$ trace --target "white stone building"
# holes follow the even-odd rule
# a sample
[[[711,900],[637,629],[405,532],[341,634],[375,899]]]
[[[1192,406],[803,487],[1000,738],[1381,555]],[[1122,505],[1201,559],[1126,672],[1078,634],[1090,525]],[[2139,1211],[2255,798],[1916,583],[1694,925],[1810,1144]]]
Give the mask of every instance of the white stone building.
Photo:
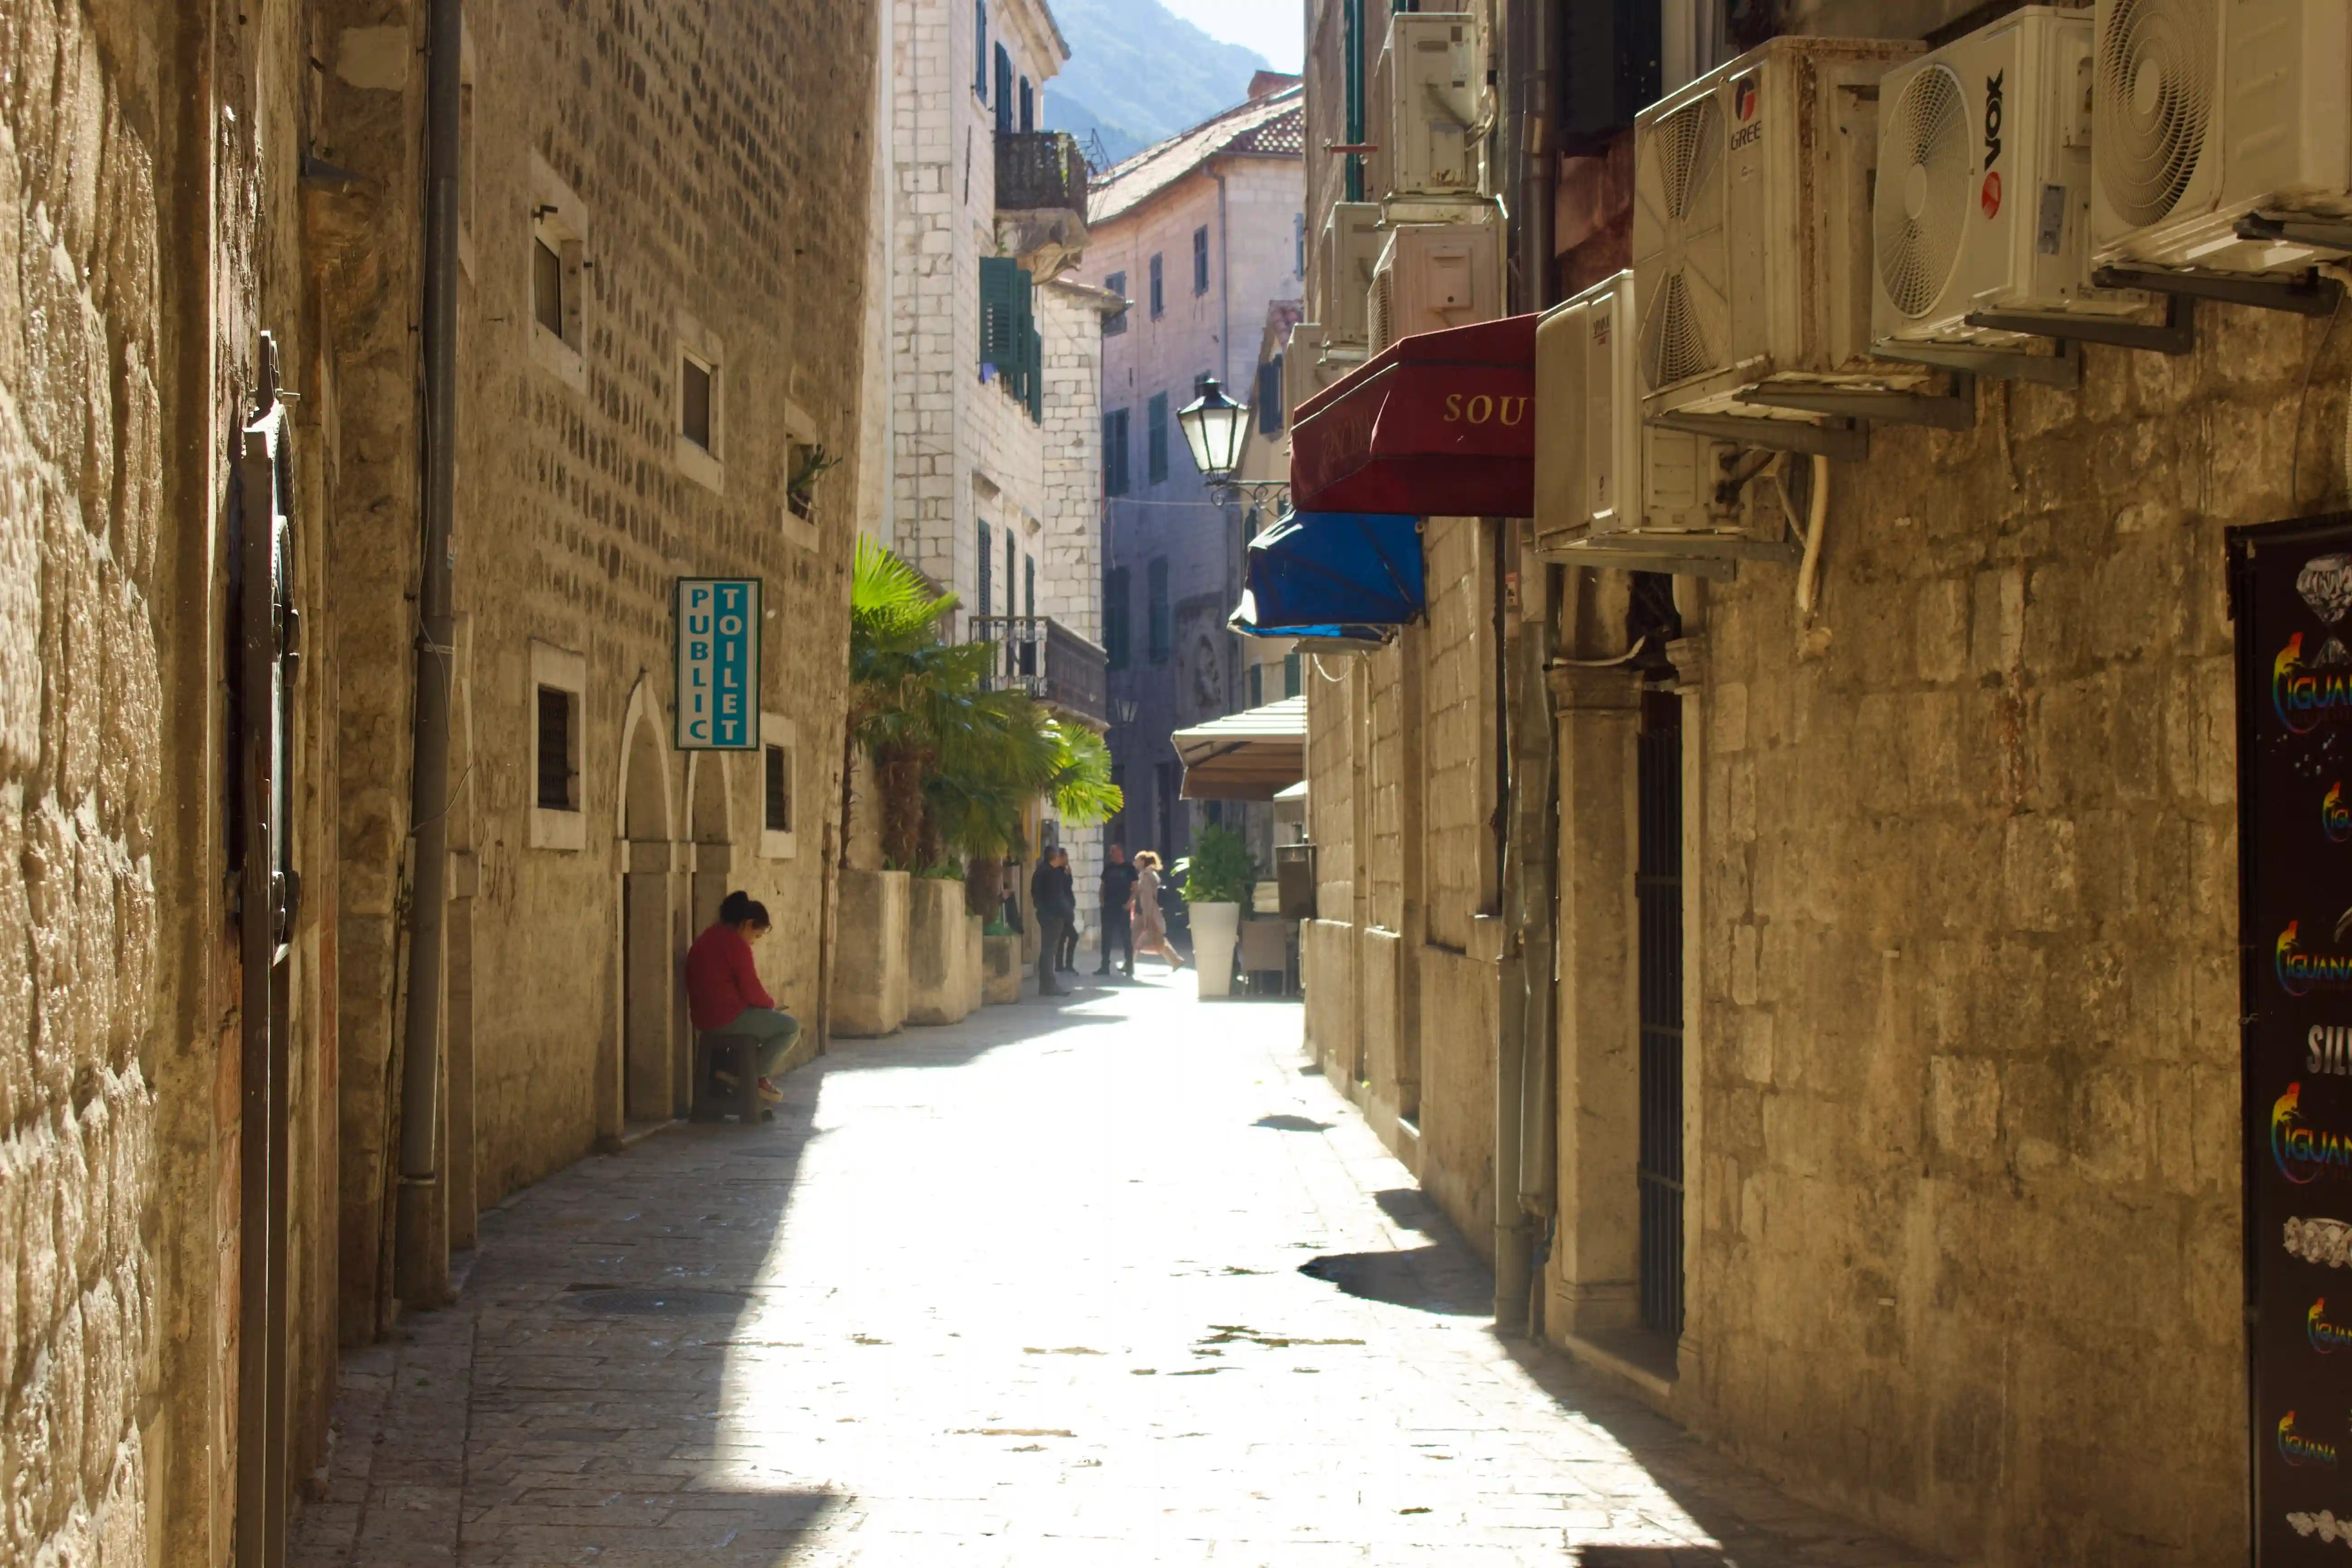
[[[1022,680],[1066,717],[1100,727],[1106,722],[1100,605],[1102,518],[1100,373],[1103,316],[1120,303],[1104,290],[1065,279],[1085,247],[1088,169],[1069,135],[1039,130],[1043,89],[1069,54],[1045,0],[892,0],[877,75],[881,102],[872,196],[875,268],[867,301],[866,439],[889,458],[860,496],[860,526],[961,599],[955,635],[1006,642],[1005,679]],[[1083,885],[1099,864],[1099,830],[1060,831],[1048,812],[1047,834],[1069,845]]]

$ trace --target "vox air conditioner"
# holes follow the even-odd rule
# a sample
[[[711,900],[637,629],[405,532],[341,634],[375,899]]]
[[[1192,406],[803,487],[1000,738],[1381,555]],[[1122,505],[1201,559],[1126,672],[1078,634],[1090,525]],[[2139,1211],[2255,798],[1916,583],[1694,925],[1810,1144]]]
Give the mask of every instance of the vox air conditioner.
[[[1635,274],[1619,272],[1545,314],[1537,330],[1535,502],[1537,547],[1553,558],[1591,566],[1727,576],[1739,559],[1784,559],[1786,543],[1751,539],[1740,528],[1738,511],[1722,500],[1730,448],[1685,431],[1646,426],[1642,420]]]
[[[1324,225],[1318,315],[1325,329],[1324,337],[1340,360],[1360,356],[1368,342],[1367,300],[1373,272],[1387,237],[1381,228],[1381,212],[1378,203],[1335,203]]]
[[[1864,420],[1885,418],[1964,426],[1973,421],[1973,398],[1941,396],[1941,372],[1871,357],[1869,186],[1876,146],[1880,78],[1922,50],[1915,42],[1795,37],[1776,38],[1669,95],[1636,117],[1632,252],[1639,307],[1639,353],[1644,418],[1738,444],[1858,458],[1867,448]]]
[[[2095,15],[2092,260],[2100,267],[2193,269],[2200,273],[2303,275],[2316,262],[2352,253],[2352,8],[2342,0],[2097,0]],[[2272,304],[2251,289],[2181,289]]]
[[[2029,355],[2034,336],[2162,348],[2161,328],[2144,321],[2152,303],[2140,292],[2092,288],[2088,258],[2092,174],[2092,22],[2087,12],[2030,5],[1885,75],[1881,84],[1877,170],[1874,201],[1873,333],[1880,355],[2073,385],[2078,380],[2078,355]]]
[[[1403,337],[1496,319],[1504,312],[1501,231],[1489,224],[1411,225],[1392,229],[1375,268],[1367,303],[1370,349],[1375,354]]]
[[[1375,69],[1372,100],[1387,122],[1374,138],[1380,149],[1369,162],[1375,189],[1391,199],[1475,195],[1481,190],[1486,87],[1475,17],[1465,12],[1395,12]]]

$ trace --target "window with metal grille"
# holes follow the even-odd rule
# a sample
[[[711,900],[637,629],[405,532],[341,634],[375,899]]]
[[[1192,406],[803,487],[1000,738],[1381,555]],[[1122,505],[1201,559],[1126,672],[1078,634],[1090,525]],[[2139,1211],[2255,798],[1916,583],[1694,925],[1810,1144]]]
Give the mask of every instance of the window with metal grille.
[[[1124,670],[1130,662],[1130,580],[1128,567],[1115,567],[1106,574],[1103,616],[1104,643],[1108,668]]]
[[[562,260],[559,252],[542,237],[533,237],[533,311],[538,324],[560,339],[565,335],[562,291]]]
[[[1643,695],[1637,750],[1638,847],[1637,874],[1639,1003],[1639,1300],[1643,1322],[1657,1333],[1678,1338],[1684,1322],[1684,1210],[1682,797],[1682,739],[1679,699],[1672,693],[1650,689]]]
[[[1128,329],[1128,310],[1122,308],[1104,317],[1103,331],[1106,336],[1123,334]],[[1103,285],[1106,291],[1122,300],[1126,299],[1127,275],[1123,272],[1108,274]]]
[[[1165,482],[1169,474],[1169,434],[1168,396],[1165,393],[1153,395],[1147,403],[1147,483]]]
[[[541,686],[537,689],[538,755],[535,801],[539,808],[577,812],[579,804],[574,785],[577,776],[573,746],[577,700],[573,693],[557,688]]]
[[[1123,408],[1107,413],[1104,421],[1105,493],[1110,497],[1129,494],[1130,485],[1129,412]]]
[[[1147,570],[1148,632],[1150,658],[1153,663],[1165,663],[1172,652],[1172,625],[1169,595],[1169,563],[1165,557],[1150,560]]]
[[[1151,318],[1157,319],[1164,315],[1163,256],[1156,253],[1150,259],[1148,270],[1149,311]]]
[[[1271,436],[1279,434],[1283,430],[1286,413],[1283,402],[1283,356],[1278,354],[1259,366],[1256,402],[1256,421],[1259,433]]]
[[[764,746],[764,827],[768,832],[793,832],[793,795],[790,752],[785,746],[771,744]]]

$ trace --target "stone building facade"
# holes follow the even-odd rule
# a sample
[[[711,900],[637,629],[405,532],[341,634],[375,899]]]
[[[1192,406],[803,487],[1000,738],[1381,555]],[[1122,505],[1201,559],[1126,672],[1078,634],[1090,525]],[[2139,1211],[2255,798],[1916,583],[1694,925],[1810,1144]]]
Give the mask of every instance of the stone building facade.
[[[476,1209],[680,1104],[688,1037],[673,978],[682,945],[729,885],[766,900],[782,938],[761,950],[769,983],[822,1036],[845,681],[840,658],[856,488],[868,119],[869,7],[794,19],[754,5],[608,7],[592,25],[556,3],[468,6],[459,170],[458,468],[448,978],[441,1004],[442,1124],[430,1224],[396,1247],[393,1229],[409,913],[409,735],[415,673],[426,5],[320,1],[265,6],[28,0],[0,19],[0,470],[5,470],[0,785],[0,1559],[225,1564],[245,1534],[268,1561],[282,1503],[322,1467],[337,1352],[442,1300],[448,1247],[470,1245]],[[289,896],[267,1002],[277,1050],[256,1078],[236,878],[255,837],[240,770],[256,717],[238,703],[244,549],[268,497],[285,521],[285,737],[279,815]],[[767,587],[767,736],[785,758],[684,754],[671,745],[670,580],[698,574],[760,575]],[[795,507],[786,483],[819,443],[842,466]],[[709,387],[709,416],[682,417],[688,357]]]
[[[1471,1240],[1533,1250],[1532,1321],[1568,1353],[1796,1490],[1961,1562],[2184,1564],[2238,1560],[2248,1532],[2239,1066],[2236,722],[2223,530],[2343,507],[2347,345],[2319,318],[2205,303],[2189,354],[2084,348],[2079,390],[1980,380],[1967,431],[1877,426],[1866,459],[1832,465],[1817,607],[1799,613],[1792,570],[1743,563],[1735,581],[1639,576],[1543,559],[1521,521],[1430,519],[1428,614],[1385,653],[1325,660],[1309,691],[1310,838],[1318,846],[1318,916],[1307,931],[1309,1028],[1315,1050]],[[1559,273],[1570,277],[1623,235],[1625,184],[1606,178],[1607,149],[1561,186]],[[1923,38],[1970,9],[1947,6],[1783,8],[1782,26]],[[1678,1160],[1679,1247],[1643,1243],[1644,1107],[1664,1117]],[[1643,1085],[1643,977],[1672,958],[1675,1084]],[[1309,123],[1335,122],[1342,0],[1309,7]],[[1524,1045],[1530,1110],[1496,1081]],[[1665,1271],[1682,1298],[1678,1329],[1650,1310]],[[1519,947],[1514,901],[1552,888]],[[1539,1016],[1511,1005],[1530,973]]]
[[[1100,482],[1098,451],[1100,325],[1109,302],[1069,276],[1087,245],[1084,163],[1068,137],[1039,131],[1045,88],[1069,54],[1045,0],[892,0],[883,63],[885,105],[876,164],[883,178],[871,197],[883,268],[866,299],[868,340],[879,352],[867,367],[866,443],[890,454],[887,486],[868,491],[863,525],[940,586],[958,595],[957,635],[1025,636],[1026,616],[1048,617],[1085,646],[1076,651],[1091,661],[1099,644]],[[992,289],[1011,289],[1032,345],[1007,358],[984,318]],[[1084,876],[1099,863],[1099,830],[1063,827],[1044,812]],[[974,616],[1024,617],[1023,628],[972,627]],[[1043,647],[1007,673],[1035,676]],[[1066,176],[1038,180],[1047,163]],[[1099,712],[1067,716],[1099,725]]]
[[[1300,90],[1293,79],[1261,72],[1250,100],[1120,163],[1096,184],[1085,277],[1129,302],[1104,339],[1102,384],[1108,527],[1106,634],[1114,700],[1133,703],[1136,717],[1111,735],[1128,805],[1118,828],[1130,848],[1152,847],[1171,860],[1187,852],[1193,808],[1177,797],[1182,771],[1168,737],[1179,728],[1238,710],[1247,681],[1237,638],[1225,628],[1240,593],[1244,510],[1214,500],[1189,455],[1174,417],[1213,375],[1239,401],[1250,401],[1258,345],[1272,301],[1297,299],[1302,158]]]

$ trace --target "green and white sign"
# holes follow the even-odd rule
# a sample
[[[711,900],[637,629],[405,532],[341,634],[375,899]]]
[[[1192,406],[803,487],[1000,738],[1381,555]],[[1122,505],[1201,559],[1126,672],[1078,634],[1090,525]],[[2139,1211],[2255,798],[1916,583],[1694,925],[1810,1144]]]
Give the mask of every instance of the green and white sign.
[[[679,578],[675,590],[676,675],[676,746],[681,750],[758,750],[760,743],[761,583],[759,579]]]

